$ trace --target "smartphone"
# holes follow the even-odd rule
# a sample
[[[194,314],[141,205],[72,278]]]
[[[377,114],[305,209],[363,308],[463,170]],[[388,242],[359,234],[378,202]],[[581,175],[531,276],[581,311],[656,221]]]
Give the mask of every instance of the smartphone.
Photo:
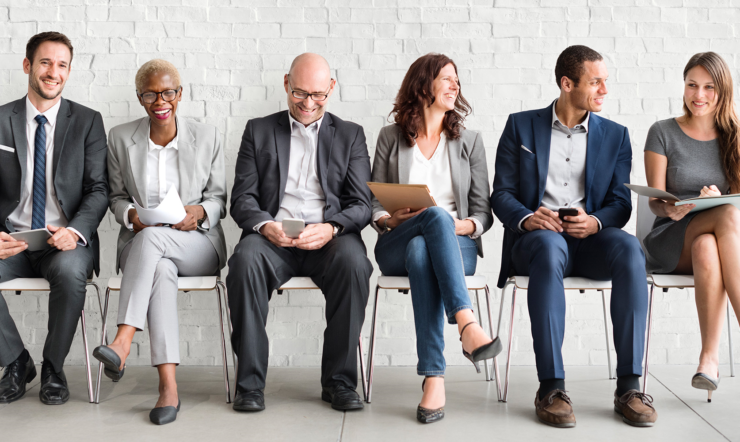
[[[565,222],[564,217],[567,216],[578,216],[578,209],[576,208],[559,208],[558,211],[559,218]]]
[[[282,227],[284,232],[287,237],[296,239],[302,233],[305,228],[305,220],[301,219],[286,218],[282,220]]]

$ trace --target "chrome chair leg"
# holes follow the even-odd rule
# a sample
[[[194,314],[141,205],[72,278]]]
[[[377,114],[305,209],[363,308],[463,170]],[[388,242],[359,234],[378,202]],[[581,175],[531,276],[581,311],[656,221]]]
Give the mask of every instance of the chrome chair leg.
[[[104,305],[103,309],[102,318],[101,345],[106,345],[107,341],[107,334],[106,330],[107,324],[107,317],[109,301],[110,292],[110,288],[106,288],[106,292],[104,300]],[[100,391],[101,381],[103,373],[103,366],[102,362],[99,362],[99,368],[98,372],[96,389],[95,398],[95,403],[99,405],[100,399]]]
[[[604,327],[605,333],[606,347],[608,367],[608,379],[615,379],[614,373],[612,367],[610,346],[609,342],[608,321],[607,310],[606,305],[605,294],[604,290],[598,290],[601,292],[602,302],[604,317]]]
[[[651,333],[652,323],[652,315],[654,296],[654,284],[650,284],[649,296],[648,315],[647,332],[645,350],[645,366],[643,376],[644,376],[643,383],[643,393],[646,394],[649,374],[648,367],[649,369],[649,350]]]
[[[500,338],[500,330],[502,321],[506,288],[513,282],[508,279],[504,286],[501,290],[501,300],[500,304],[498,321],[497,325],[496,336]],[[497,356],[494,359],[494,366],[497,371],[497,388],[498,400],[501,402],[505,402],[503,394],[503,390],[500,382],[500,378],[498,374],[498,369]]]
[[[368,360],[367,364],[368,366],[367,371],[368,369],[367,381],[368,385],[366,401],[367,403],[371,403],[372,389],[374,370],[374,357],[376,333],[377,307],[380,287],[376,284],[375,300],[373,309],[370,341],[369,345]]]
[[[507,402],[508,396],[508,392],[510,372],[511,356],[513,342],[514,320],[517,288],[514,284],[512,295],[512,303],[510,321],[510,327],[508,341],[507,360],[506,367],[506,371],[504,384],[503,402]]]
[[[233,326],[231,320],[230,308],[227,288],[224,282],[220,280],[218,280],[216,285],[220,285],[222,292],[224,296],[227,318],[229,329],[229,333],[230,339],[233,334]],[[234,369],[235,382],[236,382],[237,372],[238,367],[237,362],[237,358],[233,346],[231,346]],[[231,343],[231,339],[229,342]]]
[[[734,355],[733,351],[732,330],[732,326],[730,310],[731,308],[729,301],[727,307],[727,325],[729,345],[729,353],[730,367],[731,377],[735,377]]]
[[[365,372],[364,363],[363,349],[362,342],[362,336],[360,333],[358,346],[359,362],[359,370],[361,374],[362,385],[363,391],[363,399],[367,402],[367,377]]]
[[[478,318],[478,322],[482,329],[484,324],[483,319],[482,312],[482,308],[480,303],[479,290],[475,290],[476,303],[476,307]],[[485,377],[486,381],[490,380],[489,368],[488,361],[484,360],[485,373]]]
[[[488,315],[489,331],[491,337],[494,338],[492,321],[491,303],[490,292],[488,285],[486,285],[484,289],[485,291]],[[501,390],[500,377],[498,364],[496,357],[493,360],[493,376],[495,377],[497,392],[497,398],[501,400]],[[495,338],[500,338],[496,334]]]
[[[86,364],[86,374],[88,389],[89,403],[94,403],[93,387],[92,383],[91,374],[90,359],[86,327],[85,311],[84,308],[81,312],[81,321],[82,335],[84,347]]]
[[[93,286],[95,288],[101,316],[102,316],[103,312],[103,308],[101,292],[100,288],[97,283],[93,282],[95,281],[91,281],[86,284]],[[110,343],[107,337],[107,331],[105,334],[105,344],[106,344]]]
[[[222,359],[224,378],[226,397],[226,403],[231,403],[231,398],[230,385],[228,371],[226,348],[224,324],[222,300],[220,291],[221,287],[217,283],[216,287],[216,291],[218,302],[219,323],[221,342]]]

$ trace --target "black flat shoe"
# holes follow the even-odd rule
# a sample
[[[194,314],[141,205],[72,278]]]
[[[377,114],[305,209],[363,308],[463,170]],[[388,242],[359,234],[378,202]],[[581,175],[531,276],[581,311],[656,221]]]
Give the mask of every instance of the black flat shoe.
[[[43,362],[41,372],[41,385],[39,393],[39,398],[41,402],[47,405],[60,405],[65,403],[69,400],[70,394],[68,389],[66,377],[63,371],[55,372],[50,363]]]
[[[433,409],[424,408],[419,404],[417,407],[417,411],[416,415],[419,422],[426,424],[435,422],[440,420],[444,418],[445,414],[444,407]],[[422,383],[422,391],[424,391],[426,377],[425,378]],[[427,376],[428,377],[444,377],[442,376]]]
[[[336,410],[343,411],[360,410],[364,408],[363,402],[356,391],[341,384],[334,387],[325,387],[323,388],[321,397],[323,401],[331,403],[331,407]]]
[[[151,422],[157,425],[164,425],[175,421],[180,408],[181,403],[178,398],[178,406],[176,407],[170,406],[153,408],[150,413],[149,416]]]
[[[264,393],[260,390],[250,390],[252,391],[242,392],[237,391],[234,399],[233,408],[235,411],[244,412],[255,412],[265,410]]]
[[[494,358],[502,351],[503,347],[500,339],[497,337],[489,343],[483,345],[475,349],[470,354],[463,348],[462,352],[465,357],[472,362],[478,374],[481,372],[478,362],[480,361]],[[477,324],[473,321],[466,324],[461,331],[460,336],[460,340],[462,343],[462,335],[467,327],[472,324]]]
[[[0,404],[5,404],[13,402],[23,397],[26,392],[26,386],[36,377],[37,373],[33,359],[28,354],[28,358],[25,364],[20,361],[20,357],[5,367],[4,373],[0,382]]]
[[[125,368],[123,369],[120,368],[121,360],[117,353],[107,346],[99,346],[94,349],[93,356],[98,360],[104,364],[104,371],[105,375],[115,382],[118,382],[123,376]]]

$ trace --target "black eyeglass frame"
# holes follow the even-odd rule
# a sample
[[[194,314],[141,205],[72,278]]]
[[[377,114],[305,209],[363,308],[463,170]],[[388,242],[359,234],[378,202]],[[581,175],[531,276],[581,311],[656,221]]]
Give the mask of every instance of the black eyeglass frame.
[[[176,100],[178,93],[182,90],[182,86],[180,86],[176,89],[170,89],[159,92],[154,92],[150,91],[139,94],[137,90],[137,96],[141,99],[143,103],[150,104],[154,104],[157,100],[157,96],[161,96],[162,100],[166,102],[171,102]],[[166,99],[163,95],[170,92],[174,92],[174,97],[170,100]],[[144,95],[148,94],[154,94],[154,100],[150,101],[145,100]]]
[[[331,78],[329,88],[326,93],[311,93],[300,91],[295,90],[290,83],[289,74],[288,75],[288,86],[290,89],[292,97],[302,100],[304,100],[310,97],[314,101],[319,101],[319,102],[327,100],[334,84],[335,79]],[[318,99],[314,97],[322,97],[324,98]],[[295,94],[303,95],[304,96],[299,96]]]

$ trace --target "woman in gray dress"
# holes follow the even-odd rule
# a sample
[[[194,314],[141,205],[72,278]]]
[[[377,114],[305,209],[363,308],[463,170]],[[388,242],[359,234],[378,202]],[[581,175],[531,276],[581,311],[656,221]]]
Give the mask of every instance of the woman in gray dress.
[[[656,122],[650,129],[645,146],[645,168],[649,186],[667,191],[682,199],[740,192],[740,122],[734,108],[732,79],[729,67],[717,53],[707,52],[694,55],[684,69],[684,116]],[[719,385],[718,350],[728,295],[736,314],[740,316],[740,210],[729,204],[699,212],[689,213],[696,205],[690,204],[676,206],[671,202],[650,198],[650,208],[658,217],[645,242],[648,272],[693,274],[695,278],[695,291],[702,343],[698,369],[692,380],[692,387],[708,390],[710,402],[712,392]]]

